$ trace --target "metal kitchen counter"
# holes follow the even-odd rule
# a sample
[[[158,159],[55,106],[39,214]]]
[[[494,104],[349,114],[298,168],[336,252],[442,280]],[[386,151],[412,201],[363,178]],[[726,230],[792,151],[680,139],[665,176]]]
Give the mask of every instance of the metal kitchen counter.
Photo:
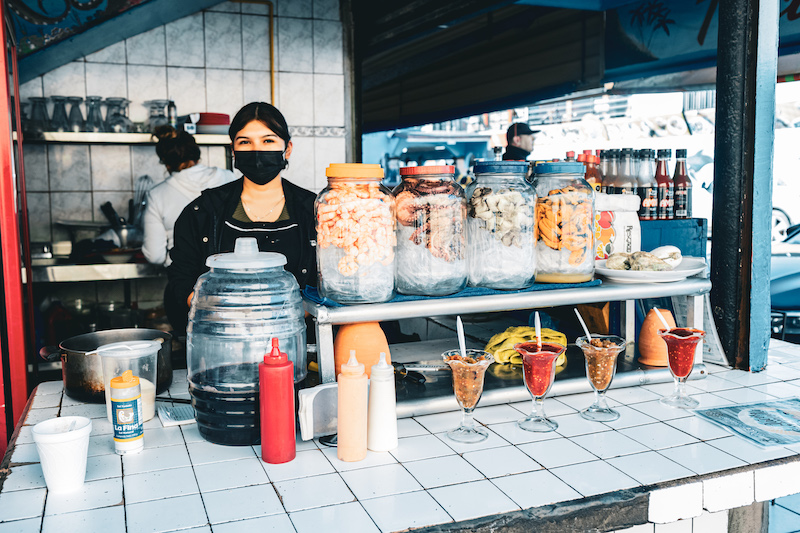
[[[83,265],[71,264],[60,264],[44,266],[35,266],[31,268],[32,274],[31,281],[35,283],[46,282],[78,282],[101,281],[119,281],[160,277],[165,275],[165,270],[162,266],[145,263],[122,263],[118,264],[87,264]],[[27,282],[27,269],[22,268],[22,275],[23,284]]]

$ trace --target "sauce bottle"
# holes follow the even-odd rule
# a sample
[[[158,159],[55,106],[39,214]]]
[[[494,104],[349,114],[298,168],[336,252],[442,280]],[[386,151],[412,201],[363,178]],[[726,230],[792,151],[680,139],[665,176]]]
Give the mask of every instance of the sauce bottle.
[[[633,157],[633,149],[626,148],[621,150],[617,175],[613,183],[613,190],[607,192],[614,194],[637,194],[637,181]]]
[[[355,350],[350,350],[350,360],[341,367],[341,372],[338,377],[338,432],[337,455],[341,461],[352,462],[363,460],[367,453],[368,396],[368,382],[364,364],[359,363],[356,358]]]
[[[127,370],[120,376],[110,379],[110,395],[113,430],[113,437],[115,445],[115,452],[121,455],[140,452],[144,449],[143,427],[144,423],[140,382],[138,376],[133,376],[131,370]]]
[[[673,181],[674,185],[674,218],[681,219],[692,218],[692,185],[687,173],[686,159],[687,153],[687,149],[676,149],[676,163]]]
[[[655,177],[658,187],[658,220],[669,220],[674,218],[674,187],[672,179],[670,175],[668,166],[672,153],[671,149],[660,149],[657,153],[658,157]]]
[[[564,159],[568,162],[575,162],[576,160],[574,151],[570,151],[566,152],[566,159]]]
[[[637,176],[638,188],[638,192],[641,200],[639,214],[640,220],[656,220],[658,217],[658,184],[655,178],[656,165],[654,157],[656,152],[651,149],[642,149],[640,152],[640,162]]]
[[[585,156],[586,160],[585,161],[586,168],[585,175],[585,179],[597,192],[601,192],[602,182],[602,175],[599,168],[599,157],[589,154]]]
[[[387,362],[386,353],[380,353],[380,363],[372,366],[369,389],[368,420],[368,437],[367,446],[370,451],[384,452],[395,449],[398,445],[394,367]]]
[[[615,149],[606,150],[607,163],[605,168],[603,168],[603,180],[601,188],[601,192],[612,194],[614,193],[614,185],[618,172],[619,150]]]
[[[279,350],[279,338],[273,337],[271,350],[259,365],[259,390],[260,426],[262,461],[273,464],[285,463],[294,459],[296,454],[295,416],[294,375],[293,363],[288,360],[288,355]]]

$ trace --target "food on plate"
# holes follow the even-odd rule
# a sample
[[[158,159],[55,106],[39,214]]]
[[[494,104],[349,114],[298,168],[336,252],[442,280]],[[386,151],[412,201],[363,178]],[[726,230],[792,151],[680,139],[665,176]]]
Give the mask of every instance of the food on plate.
[[[493,355],[496,362],[506,364],[522,364],[522,356],[514,349],[514,345],[525,342],[532,342],[537,340],[535,328],[528,326],[512,326],[504,331],[493,336],[486,345],[485,350]],[[541,328],[542,343],[547,342],[567,346],[567,338],[563,333],[547,328]],[[559,368],[566,364],[566,355],[562,353],[556,363]]]
[[[680,262],[675,263],[675,256],[671,254],[665,254],[665,257],[669,257],[670,263],[665,260],[650,252],[641,252],[627,253],[623,252],[611,254],[606,261],[606,268],[617,270],[648,271],[672,271]],[[678,257],[680,257],[680,251],[678,251]]]
[[[669,245],[659,247],[651,251],[650,253],[661,259],[671,265],[673,268],[678,266],[682,261],[682,255],[680,249],[674,246]]]

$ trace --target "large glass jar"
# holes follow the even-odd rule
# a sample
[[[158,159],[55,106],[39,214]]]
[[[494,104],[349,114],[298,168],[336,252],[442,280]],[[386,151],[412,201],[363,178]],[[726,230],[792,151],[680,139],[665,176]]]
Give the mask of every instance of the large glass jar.
[[[536,226],[534,216],[536,197],[533,187],[525,179],[529,163],[516,161],[489,161],[475,163],[474,170],[475,179],[467,189],[468,204],[467,241],[470,285],[495,289],[522,289],[533,285],[536,265]]]
[[[594,275],[594,190],[584,179],[584,167],[582,163],[563,162],[559,163],[541,163],[534,168],[534,186],[537,194],[536,215],[538,235],[537,246],[537,264],[536,281],[550,283],[578,283],[592,280]]]
[[[463,189],[454,180],[455,166],[422,166],[400,168],[402,181],[393,191],[396,202],[397,220],[397,290],[404,294],[434,296],[453,294],[465,288],[467,280],[466,241],[466,199]]]
[[[389,190],[380,184],[383,177],[383,169],[378,164],[332,164],[325,170],[329,185],[319,193],[315,203],[317,234],[317,257],[320,295],[342,304],[357,304],[383,302],[393,298],[395,283],[395,260],[394,199]]]
[[[230,445],[251,445],[259,442],[260,436],[258,409],[258,364],[269,351],[272,338],[278,338],[280,348],[294,364],[294,379],[297,383],[307,375],[306,327],[299,286],[293,275],[283,269],[287,259],[280,253],[259,252],[256,238],[238,238],[234,252],[214,255],[205,260],[210,270],[198,278],[190,308],[187,332],[187,362],[190,392],[199,430],[202,436],[211,442]]]

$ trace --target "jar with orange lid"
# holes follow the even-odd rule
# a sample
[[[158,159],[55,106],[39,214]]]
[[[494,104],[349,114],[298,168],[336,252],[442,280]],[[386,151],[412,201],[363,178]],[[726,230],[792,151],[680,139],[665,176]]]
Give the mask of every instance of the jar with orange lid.
[[[395,203],[391,192],[380,183],[385,174],[379,164],[330,164],[326,171],[329,185],[319,193],[315,202],[315,210],[317,234],[317,258],[320,295],[342,304],[357,304],[383,302],[393,298],[395,285]]]
[[[466,241],[466,197],[463,189],[454,180],[455,166],[420,166],[400,168],[402,182],[393,191],[396,202],[397,265],[396,280],[398,292],[413,295],[438,296],[456,293],[465,288],[467,280]]]
[[[592,280],[594,276],[594,190],[584,178],[585,170],[583,163],[571,162],[539,163],[534,170],[534,185],[536,193],[537,253],[536,283],[578,283]]]

